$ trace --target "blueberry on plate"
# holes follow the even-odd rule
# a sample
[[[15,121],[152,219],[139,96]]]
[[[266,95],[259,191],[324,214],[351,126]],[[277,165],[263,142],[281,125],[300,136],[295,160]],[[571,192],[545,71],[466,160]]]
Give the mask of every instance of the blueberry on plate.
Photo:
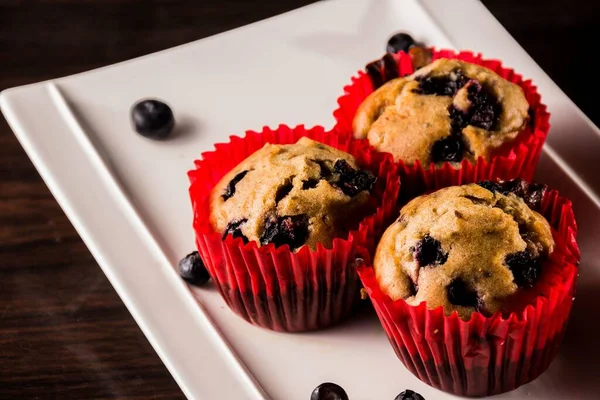
[[[403,51],[407,53],[412,46],[416,45],[416,43],[412,36],[406,33],[401,32],[397,33],[390,37],[387,43],[387,53],[396,53],[400,51]]]
[[[136,132],[145,137],[153,139],[165,139],[171,132],[174,125],[174,116],[170,107],[166,104],[158,100],[146,99],[138,102],[131,108],[131,116],[134,128]]]
[[[207,282],[210,278],[207,269],[206,269],[202,260],[199,255],[198,251],[194,251],[179,261],[179,273],[182,278],[186,281],[192,284],[197,285],[201,285]]]
[[[425,400],[424,397],[417,393],[409,389],[408,389],[398,394],[400,395],[396,396],[395,400]]]
[[[310,400],[349,400],[348,396],[344,389],[340,386],[334,383],[327,382],[321,384],[315,388],[311,395]]]

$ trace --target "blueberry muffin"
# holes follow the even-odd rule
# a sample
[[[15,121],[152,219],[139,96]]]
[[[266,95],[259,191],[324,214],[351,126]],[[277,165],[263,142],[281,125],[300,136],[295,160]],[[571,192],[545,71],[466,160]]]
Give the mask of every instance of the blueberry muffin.
[[[528,186],[521,180],[499,183],[487,182],[446,188],[414,199],[402,208],[399,219],[387,229],[378,245],[374,261],[375,275],[383,292],[394,300],[405,299],[409,305],[417,305],[425,301],[430,309],[442,306],[446,315],[456,311],[461,318],[468,319],[475,310],[489,316],[497,311],[508,311],[504,308],[523,287],[532,287],[542,272],[543,260],[553,251],[554,243],[550,226],[544,217],[529,207],[538,207],[543,195],[543,187]]]
[[[293,251],[305,245],[315,250],[318,242],[330,248],[334,238],[346,236],[374,204],[370,193],[376,180],[371,172],[360,170],[353,156],[337,149],[304,137],[296,143],[288,145],[267,144],[247,158],[220,180],[211,193],[210,200],[210,221],[214,229],[225,237],[230,234],[246,241],[255,241],[262,245],[273,243],[277,246],[288,244]]]
[[[378,150],[392,153],[396,159],[410,165],[417,161],[427,166],[432,162],[438,164],[445,162],[458,163],[465,159],[475,161],[480,157],[489,160],[493,151],[514,140],[527,125],[529,105],[521,87],[504,79],[488,68],[458,60],[441,58],[406,77],[392,79],[369,95],[359,107],[353,121],[354,136],[367,139]]]

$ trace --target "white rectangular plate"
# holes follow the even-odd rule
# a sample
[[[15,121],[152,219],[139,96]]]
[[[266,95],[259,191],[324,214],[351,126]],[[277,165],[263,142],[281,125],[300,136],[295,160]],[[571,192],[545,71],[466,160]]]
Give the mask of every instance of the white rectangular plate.
[[[431,400],[455,398],[420,383],[397,360],[374,314],[367,312],[333,329],[305,334],[280,334],[251,326],[231,313],[214,289],[199,289],[200,307],[172,268],[194,247],[186,172],[201,153],[232,134],[281,123],[332,126],[337,97],[350,79],[367,62],[381,56],[388,36],[399,29],[409,31],[418,39],[435,46],[480,51],[488,58],[498,58],[537,84],[552,114],[552,129],[537,177],[573,199],[579,221],[583,256],[578,297],[565,343],[549,371],[533,383],[497,398],[524,399],[597,399],[600,387],[593,365],[600,357],[595,328],[598,318],[585,318],[599,305],[594,296],[600,287],[599,209],[600,176],[591,175],[600,147],[599,132],[477,0],[451,1],[419,0],[331,0],[183,46],[91,72],[5,91],[0,98],[2,111],[40,173],[165,364],[190,399],[308,399],[313,388],[323,381],[337,382],[347,390],[353,400],[392,399],[403,389],[412,388]],[[128,110],[137,99],[155,97],[168,101],[176,113],[178,132],[171,140],[160,142],[149,141],[131,132]]]

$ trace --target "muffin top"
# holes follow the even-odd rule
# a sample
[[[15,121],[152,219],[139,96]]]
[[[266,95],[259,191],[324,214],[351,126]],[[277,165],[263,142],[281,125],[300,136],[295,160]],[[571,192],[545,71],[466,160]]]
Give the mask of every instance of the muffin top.
[[[305,244],[314,250],[318,242],[330,248],[334,238],[346,236],[372,207],[370,192],[376,180],[370,172],[359,170],[355,158],[350,154],[304,137],[296,143],[288,145],[267,144],[243,161],[222,178],[212,191],[210,198],[210,221],[215,231],[223,233],[223,239],[230,233],[235,237],[242,237],[244,241],[253,240],[262,245],[273,243],[277,246],[288,244],[291,250],[296,250]]]
[[[402,208],[399,219],[386,230],[377,248],[374,263],[375,275],[382,290],[394,300],[405,299],[409,305],[417,305],[424,301],[431,310],[443,305],[445,314],[449,315],[455,310],[462,319],[468,319],[475,310],[487,316],[497,311],[505,311],[506,301],[523,287],[531,287],[542,272],[542,262],[553,250],[554,242],[549,224],[541,215],[530,208],[524,200],[498,183],[485,182],[480,184],[450,187],[414,199]],[[530,204],[539,202],[540,196],[528,193]]]
[[[369,142],[379,150],[392,153],[396,159],[412,165],[416,160],[427,166],[432,162],[438,164],[445,162],[458,163],[464,159],[474,161],[479,157],[489,160],[492,151],[505,143],[512,141],[525,127],[528,121],[529,105],[522,90],[519,86],[504,79],[488,68],[454,59],[439,59],[406,77],[390,80],[367,97],[359,107],[353,121],[354,134],[358,138],[368,138]]]

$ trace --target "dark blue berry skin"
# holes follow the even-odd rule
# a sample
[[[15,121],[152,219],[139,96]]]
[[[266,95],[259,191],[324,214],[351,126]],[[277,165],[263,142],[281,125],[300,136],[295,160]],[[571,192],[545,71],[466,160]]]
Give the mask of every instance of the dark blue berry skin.
[[[484,305],[482,300],[475,291],[470,288],[465,281],[460,278],[455,278],[447,287],[447,294],[449,302],[454,305],[468,307],[474,307],[478,311],[484,311]]]
[[[541,273],[541,261],[528,250],[523,251],[508,255],[505,260],[513,275],[515,283],[520,287],[526,287],[531,288]]]
[[[409,49],[416,44],[415,40],[410,35],[406,33],[401,32],[391,36],[387,43],[386,49],[388,53],[396,53],[400,51],[408,52]]]
[[[425,400],[424,397],[417,393],[411,390],[407,389],[399,394],[400,395],[396,396],[395,400]]]
[[[502,185],[496,182],[491,181],[487,180],[488,181],[481,181],[477,183],[480,186],[485,189],[486,189],[492,193],[497,192],[503,193],[504,189]]]
[[[431,157],[432,161],[436,163],[448,161],[449,162],[461,162],[464,156],[465,146],[461,135],[454,134],[442,139],[441,139],[434,143],[432,147]]]
[[[241,227],[248,219],[241,219],[239,220],[229,222],[222,236],[222,240],[225,240],[227,236],[231,234],[234,239],[238,237],[242,238],[244,244],[248,243],[248,239],[242,232]]]
[[[265,229],[260,239],[261,245],[266,245],[270,243],[274,243],[276,248],[277,247],[288,244],[292,251],[298,248],[304,244],[308,236],[308,228],[309,224],[307,215],[301,214],[300,215],[290,216],[270,217],[265,222]]]
[[[134,128],[136,132],[145,137],[153,139],[164,139],[169,136],[174,126],[174,116],[170,107],[166,104],[157,100],[148,99],[140,101],[133,106],[131,112],[131,116]]]
[[[230,198],[235,194],[237,182],[238,184],[246,175],[249,171],[246,170],[239,173],[229,182],[224,192],[221,197],[222,197],[224,201],[228,200]]]
[[[449,96],[454,96],[458,90],[460,90],[470,79],[461,73],[463,72],[459,69],[453,72],[456,74],[451,78],[450,76],[434,77],[421,77],[417,79],[420,83],[418,88],[412,90],[414,93],[426,95]]]
[[[444,264],[447,260],[448,254],[444,253],[441,247],[441,243],[429,235],[425,235],[412,249],[414,253],[414,257],[418,262],[420,267],[424,267],[432,265],[437,266]]]
[[[310,400],[349,400],[348,396],[344,389],[335,383],[323,383],[315,388],[311,395]]]
[[[347,195],[352,197],[364,190],[371,192],[377,179],[370,171],[356,170],[351,167],[344,159],[338,159],[334,165],[334,169],[337,174],[339,174],[339,180],[333,184],[338,187]]]
[[[512,193],[518,197],[522,198],[529,207],[534,210],[539,210],[543,199],[548,189],[547,185],[534,183],[529,183],[520,178],[517,178],[512,180],[495,182],[491,181],[483,181],[478,183],[478,185],[492,192],[498,192],[505,195]]]
[[[209,274],[205,267],[203,262],[199,255],[198,251],[194,251],[179,261],[179,272],[181,277],[190,284],[199,285],[205,284],[210,278]]]

